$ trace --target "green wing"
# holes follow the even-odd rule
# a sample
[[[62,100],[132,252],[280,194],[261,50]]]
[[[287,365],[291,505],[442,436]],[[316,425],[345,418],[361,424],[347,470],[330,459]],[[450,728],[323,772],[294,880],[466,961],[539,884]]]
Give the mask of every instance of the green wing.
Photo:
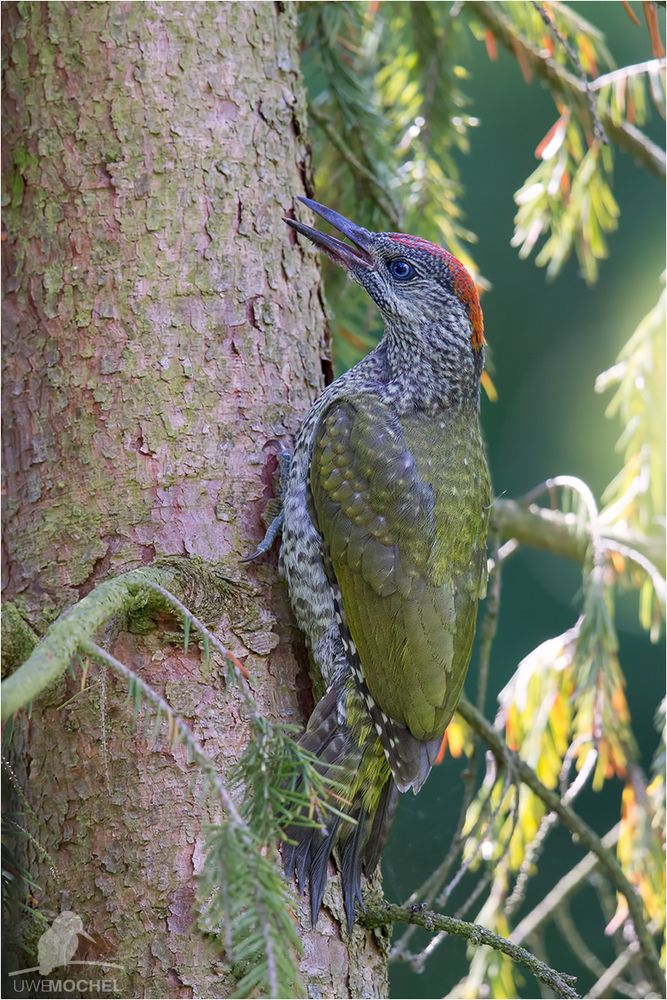
[[[442,734],[456,706],[468,666],[474,634],[477,603],[484,568],[490,485],[476,414],[471,410],[446,412],[430,418],[420,413],[399,417],[376,397],[334,402],[322,420],[313,451],[310,484],[317,525],[323,537],[340,592],[350,634],[356,645],[368,689],[380,709],[422,741]]]

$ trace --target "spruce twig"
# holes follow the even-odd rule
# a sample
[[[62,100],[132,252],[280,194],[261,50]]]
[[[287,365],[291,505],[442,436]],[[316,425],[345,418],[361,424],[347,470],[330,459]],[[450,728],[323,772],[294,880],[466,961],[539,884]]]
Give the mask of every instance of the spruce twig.
[[[544,550],[579,563],[584,563],[590,543],[590,536],[579,529],[576,516],[540,506],[525,500],[498,498],[493,503],[491,510],[491,526],[502,538],[515,538],[520,544]],[[609,552],[615,551],[617,544],[627,546],[646,559],[662,574],[665,570],[664,535],[643,535],[618,528],[609,528],[605,525],[600,533],[599,545]]]
[[[667,66],[667,60],[663,58],[648,60],[643,62],[620,67],[607,73],[598,76],[589,83],[590,91],[596,91],[600,90],[604,87],[616,84],[619,80],[626,80],[632,77],[651,73],[652,72],[663,72]]]
[[[591,117],[593,121],[593,127],[595,138],[600,142],[608,144],[609,140],[598,114],[596,104],[589,81],[576,51],[558,27],[554,19],[542,4],[535,0],[531,0],[531,4],[539,14],[547,28],[562,47],[576,71],[588,101]]]
[[[466,0],[464,4],[471,14],[484,24],[512,55],[516,56],[517,47],[532,70],[549,84],[553,90],[572,103],[589,119],[590,111],[585,91],[578,78],[543,53],[525,39],[519,36],[511,22],[493,2],[480,3]],[[600,118],[606,133],[617,145],[633,155],[658,177],[664,179],[667,173],[667,160],[665,152],[636,127],[627,122],[616,123],[608,111],[602,110]]]
[[[477,947],[485,945],[508,956],[515,962],[527,969],[548,986],[559,997],[577,999],[579,995],[574,988],[575,977],[560,973],[547,965],[527,950],[477,924],[470,923],[417,907],[403,907],[393,904],[386,904],[382,906],[368,906],[361,922],[368,927],[378,927],[396,923],[414,924],[427,930],[447,933],[463,937]]]
[[[520,922],[511,932],[510,938],[515,944],[520,944],[536,933],[558,908],[570,898],[600,865],[599,857],[590,852],[568,872],[560,880],[549,892]],[[611,851],[618,841],[620,826],[617,824],[600,839],[604,848]]]
[[[216,792],[227,815],[239,826],[244,826],[244,822],[222,780],[213,761],[205,751],[184,721],[172,711],[171,706],[153,689],[128,667],[106,650],[91,641],[83,641],[81,648],[85,653],[104,663],[130,683],[132,687],[138,689],[143,697],[154,705],[167,721],[169,729],[179,741],[184,743],[207,777]]]
[[[314,122],[324,133],[334,147],[341,155],[354,172],[367,180],[370,186],[370,196],[380,210],[387,218],[391,225],[397,230],[402,229],[402,217],[400,209],[396,204],[375,173],[360,162],[343,138],[336,130],[330,120],[312,105],[309,110],[310,116]]]
[[[511,754],[520,780],[527,785],[549,810],[555,812],[569,831],[598,858],[600,866],[614,886],[625,898],[637,939],[653,985],[661,996],[665,982],[654,941],[645,919],[641,899],[621,868],[616,858],[589,826],[567,805],[562,802],[559,795],[544,786],[530,766],[523,760],[509,750],[501,737],[486,719],[463,697],[458,706],[459,713],[487,744],[499,762],[505,761],[507,754]]]
[[[505,914],[509,918],[517,911],[523,901],[531,872],[536,866],[549,833],[557,822],[558,818],[555,813],[549,812],[543,817],[536,835],[528,846],[512,892],[505,903]],[[580,771],[573,783],[562,795],[562,801],[566,804],[573,801],[583,788],[593,773],[598,756],[595,750],[591,748]],[[571,758],[569,750],[563,766],[563,771],[568,771]]]
[[[286,780],[273,782],[273,795],[270,801],[263,795],[259,822],[251,804],[261,780],[252,781],[240,764],[233,776],[231,787],[243,793],[243,803],[237,807],[215,764],[183,720],[175,714],[165,699],[113,655],[92,641],[81,642],[82,651],[105,664],[127,681],[136,706],[146,699],[157,709],[157,725],[166,721],[168,737],[172,744],[183,743],[219,798],[226,819],[208,832],[206,857],[200,880],[203,918],[208,930],[223,935],[229,961],[244,963],[245,971],[238,984],[239,996],[268,990],[268,995],[281,996],[299,987],[295,956],[300,946],[291,917],[287,884],[280,876],[275,857],[275,845],[282,835],[284,825],[301,821],[301,810],[311,804],[315,795],[317,808],[326,809],[327,803],[319,796],[325,784],[317,779],[310,760],[280,728],[273,726],[261,717],[248,690],[250,714],[264,753],[260,765],[267,775],[274,774],[275,766],[292,769]],[[288,788],[290,776],[301,778],[305,795],[299,796]],[[244,756],[247,772],[251,765],[253,741]],[[232,861],[226,864],[231,851]]]
[[[98,585],[56,621],[20,667],[2,683],[2,717],[3,721],[34,700],[65,673],[72,659],[84,642],[92,640],[99,630],[119,615],[125,613],[144,600],[147,592],[155,591],[190,619],[226,661],[231,663],[238,674],[242,674],[241,663],[180,600],[172,591],[180,587],[176,565],[173,560],[168,569],[156,565],[131,571],[112,578]],[[189,560],[182,560],[186,567]],[[241,689],[249,695],[246,687]]]

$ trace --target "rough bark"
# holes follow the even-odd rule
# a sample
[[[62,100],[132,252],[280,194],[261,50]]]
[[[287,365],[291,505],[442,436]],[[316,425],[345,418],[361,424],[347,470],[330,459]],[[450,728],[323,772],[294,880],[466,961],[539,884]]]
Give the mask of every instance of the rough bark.
[[[260,514],[271,492],[276,451],[297,428],[328,367],[318,273],[312,256],[298,248],[280,221],[307,184],[307,153],[293,5],[265,3],[97,3],[5,4],[5,177],[7,181],[5,279],[5,591],[38,632],[107,575],[176,554],[214,560],[223,579],[223,592],[210,614],[222,639],[246,664],[259,705],[268,717],[301,724],[311,696],[303,646],[293,627],[273,558],[247,571],[238,564],[262,534]],[[73,908],[96,941],[79,950],[78,957],[121,961],[126,971],[117,979],[122,996],[227,996],[235,980],[217,944],[196,930],[193,911],[195,872],[201,863],[202,827],[209,817],[189,787],[192,770],[183,753],[150,746],[132,722],[122,685],[95,667],[82,693],[70,678],[36,706],[27,727],[23,771],[35,815],[29,832],[48,852],[54,868],[30,847],[40,907],[52,915]],[[156,631],[144,636],[126,631],[107,636],[113,652],[165,696],[224,771],[238,757],[247,735],[242,709],[216,669],[206,668],[194,647],[185,655]],[[341,904],[334,882],[317,933],[310,931],[304,906],[298,911],[304,940],[302,973],[312,996],[381,996],[387,993],[383,939],[357,927],[350,942],[340,927]]]

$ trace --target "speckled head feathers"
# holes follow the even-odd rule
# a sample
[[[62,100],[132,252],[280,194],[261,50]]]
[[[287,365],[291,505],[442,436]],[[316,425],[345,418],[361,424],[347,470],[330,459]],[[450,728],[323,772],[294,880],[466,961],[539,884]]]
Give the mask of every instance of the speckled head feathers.
[[[443,262],[449,272],[453,291],[467,309],[472,328],[472,341],[474,349],[479,350],[484,346],[484,322],[477,288],[470,274],[463,264],[447,250],[425,239],[407,234],[397,233],[387,233],[386,235],[395,243],[414,251],[419,251]]]
[[[433,377],[448,398],[477,397],[484,360],[484,324],[477,289],[471,276],[462,263],[447,250],[422,238],[408,234],[369,231],[327,207],[307,198],[300,198],[304,203],[347,238],[345,242],[291,218],[284,219],[290,227],[316,245],[363,287],[378,307],[385,322],[385,336],[391,367],[410,372],[414,383]],[[423,370],[417,372],[415,367],[420,360]]]

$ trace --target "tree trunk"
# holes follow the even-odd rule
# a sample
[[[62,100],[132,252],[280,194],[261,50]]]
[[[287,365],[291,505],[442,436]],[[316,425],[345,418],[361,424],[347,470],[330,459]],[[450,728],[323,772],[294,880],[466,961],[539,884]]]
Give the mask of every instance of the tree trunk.
[[[5,4],[5,177],[7,182],[5,280],[5,591],[38,632],[107,576],[169,556],[200,557],[215,565],[225,597],[213,617],[221,640],[244,660],[260,709],[269,718],[302,724],[311,699],[305,650],[293,627],[273,556],[248,571],[238,563],[263,533],[260,515],[271,493],[276,451],[296,431],[328,368],[318,271],[280,222],[308,181],[303,92],[299,76],[295,8],[281,3],[93,3]],[[185,751],[151,744],[134,724],[123,685],[95,667],[81,692],[81,677],[60,682],[24,721],[26,748],[20,767],[35,816],[26,819],[37,906],[51,920],[62,910],[75,910],[94,942],[79,948],[77,959],[117,961],[125,971],[112,973],[121,996],[228,996],[235,980],[217,942],[197,930],[194,895],[207,811],[193,796]],[[241,753],[248,734],[240,702],[192,645],[185,654],[162,632],[141,635],[126,630],[105,636],[114,654],[160,692],[185,720],[224,774]],[[356,928],[350,942],[340,928],[341,903],[334,879],[317,932],[310,931],[304,903],[299,904],[304,980],[311,996],[380,996],[387,993],[383,940]]]

